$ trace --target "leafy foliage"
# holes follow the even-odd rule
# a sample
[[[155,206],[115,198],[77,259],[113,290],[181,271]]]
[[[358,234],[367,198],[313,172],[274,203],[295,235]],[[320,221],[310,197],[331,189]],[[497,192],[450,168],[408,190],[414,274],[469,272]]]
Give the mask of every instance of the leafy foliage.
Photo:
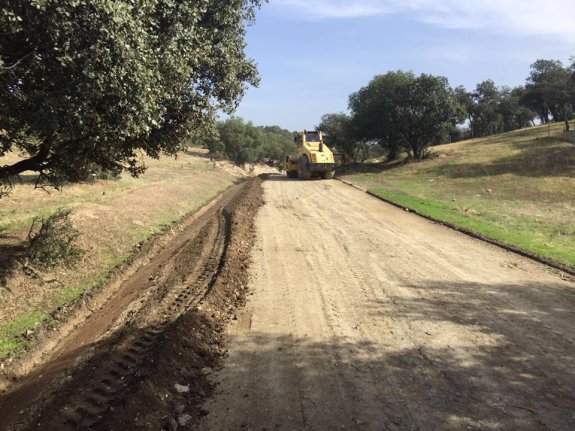
[[[69,218],[70,210],[61,209],[45,219],[38,218],[34,218],[28,234],[28,244],[26,254],[28,262],[43,269],[50,269],[61,264],[71,266],[79,260],[84,252],[75,244],[79,233],[73,226]]]
[[[471,137],[480,137],[510,131],[531,125],[535,116],[534,112],[523,104],[523,100],[525,93],[525,88],[521,86],[513,88],[506,87],[498,88],[492,80],[487,80],[477,84],[475,91],[468,92],[462,87],[455,88],[456,99],[463,108],[470,127]]]
[[[201,141],[212,153],[222,153],[230,160],[239,165],[261,162],[281,168],[287,155],[296,151],[292,133],[277,126],[255,126],[250,122],[246,123],[243,119],[233,117],[217,124],[216,130],[208,138]]]
[[[411,72],[396,71],[377,76],[365,87],[350,96],[349,103],[357,136],[366,141],[373,140],[389,151],[389,159],[396,159],[402,149],[409,150],[414,158],[421,159],[425,156],[427,148],[444,140],[452,126],[460,121],[462,114],[460,105],[456,102],[454,92],[449,86],[446,78],[423,74],[417,77]]]
[[[356,132],[351,116],[344,113],[335,113],[333,114],[326,114],[321,117],[321,121],[317,129],[325,132],[327,142],[334,151],[342,163],[346,164],[352,162],[364,161],[368,157],[369,151],[369,146],[367,142],[362,141],[360,136]]]
[[[257,85],[258,79],[255,63],[245,57],[245,25],[254,19],[254,11],[260,4],[260,0],[210,0],[188,1],[166,0],[127,0],[88,2],[76,0],[4,0],[0,15],[0,156],[12,150],[25,153],[28,158],[9,166],[0,167],[0,180],[6,183],[14,176],[26,170],[38,171],[53,184],[76,180],[92,169],[116,172],[124,169],[136,176],[145,169],[141,162],[141,151],[157,158],[161,153],[175,154],[192,138],[201,134],[213,124],[217,110],[232,113],[241,99],[248,84]]]
[[[531,72],[527,80],[526,91],[524,97],[525,104],[537,112],[542,122],[549,122],[549,113],[555,121],[564,121],[567,132],[569,129],[569,120],[573,113],[573,105],[575,102],[575,80],[573,76],[573,65],[569,68],[565,68],[560,61],[539,59],[531,65]]]
[[[349,96],[350,116],[344,113],[324,115],[318,127],[327,132],[343,162],[357,161],[357,157],[369,153],[375,143],[385,151],[390,161],[398,158],[401,152],[407,151],[417,160],[427,155],[427,148],[431,145],[506,132],[534,125],[537,116],[541,122],[554,121],[563,121],[565,130],[569,131],[569,121],[572,117],[575,104],[575,57],[571,57],[571,65],[565,68],[559,60],[537,60],[533,65],[525,86],[509,87],[499,87],[490,79],[480,82],[473,91],[468,91],[462,86],[452,89],[445,78],[423,74],[417,77],[411,72],[397,71],[375,76],[367,85]]]

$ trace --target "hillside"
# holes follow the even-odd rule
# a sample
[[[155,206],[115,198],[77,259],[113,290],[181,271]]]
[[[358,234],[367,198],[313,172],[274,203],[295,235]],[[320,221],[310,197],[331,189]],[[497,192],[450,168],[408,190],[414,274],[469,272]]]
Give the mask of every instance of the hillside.
[[[146,239],[169,228],[175,221],[196,210],[248,173],[226,162],[211,162],[203,149],[180,154],[178,158],[145,159],[148,171],[137,179],[125,175],[117,181],[103,180],[86,183],[65,185],[61,190],[34,188],[34,175],[22,175],[22,183],[16,185],[10,195],[2,198],[0,202],[0,323],[0,364],[5,356],[32,345],[37,326],[58,309],[62,309],[85,292],[107,280],[112,269],[128,261]],[[78,240],[84,254],[80,262],[72,268],[58,267],[51,271],[38,271],[25,263],[25,249],[29,227],[34,217],[46,217],[60,208],[72,209],[71,219],[74,226],[80,233]],[[0,160],[0,165],[18,159],[14,153]]]
[[[342,170],[339,176],[359,185],[384,198],[434,218],[455,224],[493,239],[513,245],[541,257],[575,267],[575,159],[575,136],[564,134],[562,123],[514,131],[510,133],[433,147],[435,157],[419,163],[380,163],[351,166]]]

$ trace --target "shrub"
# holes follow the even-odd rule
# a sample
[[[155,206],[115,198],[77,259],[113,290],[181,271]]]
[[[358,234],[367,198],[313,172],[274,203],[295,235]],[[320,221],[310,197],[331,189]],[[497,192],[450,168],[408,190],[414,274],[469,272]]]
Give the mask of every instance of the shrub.
[[[26,254],[28,262],[42,269],[50,269],[60,265],[68,266],[72,266],[80,259],[84,252],[76,243],[79,233],[72,224],[69,216],[71,211],[68,209],[59,209],[57,212],[44,219],[36,217],[34,218],[28,234],[28,243]]]

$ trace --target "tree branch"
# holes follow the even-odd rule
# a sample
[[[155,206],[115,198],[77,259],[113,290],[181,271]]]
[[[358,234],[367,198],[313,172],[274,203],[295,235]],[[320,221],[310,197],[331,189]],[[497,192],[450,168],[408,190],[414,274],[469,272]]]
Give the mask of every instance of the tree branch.
[[[10,183],[11,179],[28,170],[38,172],[42,170],[45,166],[44,165],[49,155],[50,149],[52,146],[53,138],[49,136],[40,146],[38,152],[34,156],[10,165],[5,165],[0,168],[0,182],[5,183]]]
[[[6,66],[0,65],[0,70],[5,71],[11,70],[12,69],[16,67],[23,61],[30,56],[36,51],[36,49],[25,55],[10,66]]]

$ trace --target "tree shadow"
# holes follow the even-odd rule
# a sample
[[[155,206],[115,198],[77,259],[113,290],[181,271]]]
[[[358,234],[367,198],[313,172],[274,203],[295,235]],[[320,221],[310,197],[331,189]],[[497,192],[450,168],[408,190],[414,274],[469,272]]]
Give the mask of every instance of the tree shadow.
[[[355,163],[339,166],[336,170],[336,176],[364,174],[377,174],[395,169],[406,165],[414,161],[407,157],[406,157],[401,159],[393,161],[387,161],[376,163]]]
[[[243,395],[223,401],[233,407],[222,417],[222,404],[208,403],[206,407],[219,417],[215,421],[208,416],[209,429],[238,429],[246,423],[248,429],[452,430],[473,429],[534,430],[544,429],[571,430],[575,424],[572,409],[575,399],[573,374],[564,375],[560,380],[554,380],[537,368],[531,368],[522,353],[511,351],[504,345],[470,349],[463,356],[458,349],[448,347],[436,348],[422,346],[392,349],[370,342],[350,342],[343,338],[335,338],[330,342],[313,342],[306,338],[278,337],[271,334],[256,334],[245,340],[231,340],[238,346],[231,353],[218,386],[221,393],[235,393],[234,388],[240,388]],[[545,365],[552,368],[553,361]]]
[[[220,156],[212,154],[208,152],[201,151],[197,150],[189,149],[185,151],[185,155],[196,157],[212,160],[215,158],[216,159]]]
[[[38,181],[39,175],[40,174],[20,174],[15,182],[15,184],[29,184],[36,185]]]
[[[15,236],[8,234],[0,233],[0,287],[7,288],[7,281],[11,274],[17,267],[17,263],[24,255],[26,250],[26,246],[24,242],[20,242],[20,239]]]
[[[281,174],[270,174],[265,177],[265,181],[278,182],[300,182],[303,181],[297,178],[290,178],[285,175]],[[320,176],[316,175],[305,181],[325,181]]]
[[[274,331],[230,337],[226,367],[214,376],[221,353],[215,323],[193,308],[158,333],[149,334],[152,328],[131,326],[117,336],[108,336],[95,343],[77,347],[36,372],[37,379],[67,375],[33,424],[42,423],[42,429],[57,430],[65,423],[84,428],[92,422],[91,429],[258,429],[444,430],[574,430],[575,378],[573,343],[552,332],[562,328],[546,328],[550,320],[572,326],[574,318],[575,292],[564,285],[453,283],[434,281],[407,286],[408,290],[427,289],[435,294],[434,299],[417,299],[417,295],[391,296],[371,303],[367,325],[393,322],[410,330],[395,334],[392,326],[383,338],[334,335],[324,341]],[[47,388],[35,380],[0,400],[0,410],[6,426],[19,418],[18,401]],[[98,352],[70,375],[70,366],[93,347]],[[455,324],[450,333],[436,332],[438,322]],[[178,427],[177,422],[184,413],[192,418],[187,426]],[[421,337],[437,338],[436,342],[420,342]],[[202,402],[216,391],[220,392],[207,403]],[[482,333],[491,335],[489,343],[480,337]],[[462,328],[470,331],[460,338]]]
[[[203,399],[212,393],[213,386],[209,381],[206,370],[216,368],[221,356],[218,344],[208,339],[217,328],[212,320],[192,309],[162,328],[145,326],[129,325],[117,333],[83,343],[75,341],[72,346],[64,344],[49,358],[8,391],[0,394],[0,430],[18,428],[25,424],[41,424],[42,430],[81,429],[108,430],[113,429],[148,429],[169,430],[177,428],[177,417],[184,413],[195,419],[200,418]],[[178,390],[175,385],[180,383],[186,390]]]
[[[513,144],[513,147],[521,151],[517,154],[507,157],[500,158],[489,163],[459,163],[455,166],[444,164],[428,168],[428,173],[449,178],[476,178],[512,174],[527,177],[547,177],[562,176],[575,177],[575,146],[564,146],[556,137],[550,138],[540,138],[533,141]]]
[[[481,294],[512,296],[520,288],[533,290],[544,299],[544,289],[565,289],[565,286],[523,286],[433,282],[411,287],[437,290],[438,298],[432,302],[398,297],[373,302],[370,312],[375,323],[388,319],[401,319],[409,326],[421,321],[429,323],[430,337],[445,335],[433,333],[433,322],[448,321],[500,336],[498,342],[466,344],[456,338],[434,345],[405,339],[403,345],[389,344],[390,338],[353,341],[346,336],[333,336],[327,341],[276,333],[251,333],[246,337],[230,337],[231,350],[221,373],[225,378],[217,382],[210,376],[219,363],[219,355],[213,346],[214,323],[192,309],[157,335],[150,336],[150,328],[130,328],[128,337],[122,332],[122,339],[137,340],[128,344],[121,343],[117,336],[105,337],[94,345],[84,345],[67,353],[37,372],[37,377],[68,375],[34,423],[42,423],[43,429],[57,429],[65,423],[82,427],[93,422],[92,429],[127,429],[137,427],[149,429],[265,429],[439,430],[454,431],[464,429],[545,430],[571,430],[575,424],[575,369],[561,366],[574,363],[573,347],[550,352],[544,357],[529,348],[530,339],[517,349],[515,328],[523,327],[526,333],[543,321],[546,313],[554,313],[559,320],[573,318],[573,302],[552,304],[534,315],[519,314],[503,307],[490,309],[491,317],[479,312],[489,303]],[[37,393],[41,385],[33,379],[30,384],[0,401],[0,410],[19,405],[17,400]],[[96,346],[98,353],[71,374],[67,371],[74,361]],[[178,427],[177,420],[183,413],[191,416],[188,427]],[[18,417],[17,412],[4,410],[6,424]],[[214,395],[214,387],[221,393],[204,405],[205,396]],[[139,340],[148,344],[141,352]],[[501,316],[501,322],[495,322],[493,316]],[[544,336],[539,329],[534,335]]]
[[[319,429],[420,430],[500,429],[505,430],[575,430],[575,348],[572,337],[575,318],[575,289],[567,284],[514,284],[450,283],[432,281],[406,287],[414,292],[372,301],[364,327],[379,325],[389,328],[388,333],[378,332],[358,342],[356,337],[334,336],[327,342],[316,342],[312,338],[270,333],[252,333],[232,337],[229,357],[218,386],[224,401],[208,403],[208,409],[215,411],[216,421],[207,417],[208,429],[234,429],[244,423],[251,429]],[[237,392],[234,388],[242,388],[245,398],[231,400],[227,394]],[[217,412],[227,402],[241,413],[229,411],[224,415]],[[418,298],[416,290],[426,289],[426,299]]]

